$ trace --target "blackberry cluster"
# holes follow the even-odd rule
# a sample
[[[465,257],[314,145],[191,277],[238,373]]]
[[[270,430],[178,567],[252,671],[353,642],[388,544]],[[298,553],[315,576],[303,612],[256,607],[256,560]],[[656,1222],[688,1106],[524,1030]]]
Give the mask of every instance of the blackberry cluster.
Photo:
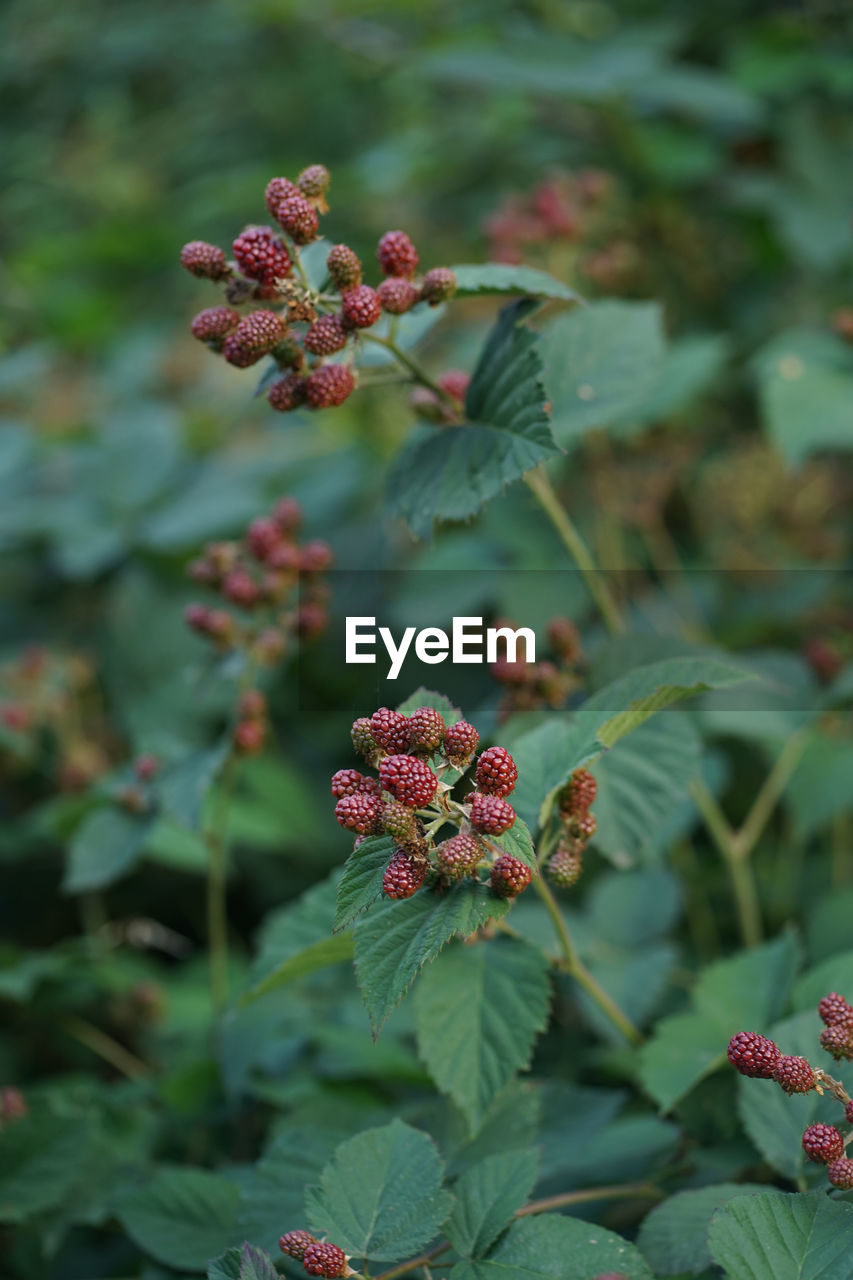
[[[357,836],[356,845],[369,834],[391,836],[395,848],[384,875],[383,892],[391,899],[409,898],[425,884],[439,891],[464,878],[479,879],[481,871],[489,873],[491,887],[498,895],[511,898],[526,887],[532,875],[528,866],[489,843],[514,825],[516,814],[506,797],[513,789],[518,773],[511,755],[499,745],[481,752],[475,770],[476,788],[459,802],[451,796],[457,773],[467,771],[474,759],[480,737],[472,725],[460,720],[448,726],[435,708],[421,705],[408,716],[386,707],[355,721],[350,734],[355,751],[378,772],[378,779],[350,768],[339,770],[330,781],[337,822]]]
[[[558,796],[558,814],[561,827],[561,833],[557,847],[547,863],[548,876],[561,888],[571,888],[579,879],[583,869],[583,856],[587,843],[596,832],[596,821],[590,810],[597,794],[597,784],[592,774],[587,769],[576,769]]]
[[[301,1261],[307,1274],[314,1276],[322,1276],[334,1280],[338,1277],[346,1277],[355,1274],[348,1265],[348,1257],[342,1249],[332,1243],[318,1240],[307,1231],[299,1229],[288,1232],[280,1237],[279,1246],[282,1252],[288,1256]]]
[[[347,244],[332,245],[326,256],[327,281],[321,289],[310,285],[299,252],[319,239],[320,217],[328,212],[329,171],[321,164],[312,164],[295,179],[272,177],[265,190],[266,209],[276,225],[249,225],[233,240],[231,261],[220,247],[194,240],[183,247],[180,262],[192,275],[219,283],[224,287],[225,304],[202,310],[190,324],[193,335],[238,368],[247,368],[269,355],[273,363],[265,382],[269,404],[280,413],[300,408],[319,409],[341,406],[357,386],[355,366],[360,332],[376,325],[385,314],[396,318],[420,304],[434,307],[454,295],[457,279],[447,267],[433,268],[418,278],[419,253],[404,231],[387,231],[379,241],[376,256],[384,278],[375,288],[363,281],[362,262]],[[242,315],[238,308],[255,308]]]
[[[531,664],[509,660],[505,653],[491,667],[492,676],[504,691],[497,716],[502,721],[518,711],[538,710],[545,707],[556,709],[564,706],[581,685],[580,670],[584,658],[579,634],[575,624],[566,618],[557,616],[550,620],[547,630],[550,656]]]
[[[801,1057],[784,1055],[773,1041],[755,1032],[738,1032],[729,1042],[728,1059],[741,1074],[755,1078],[772,1079],[787,1093],[829,1092],[842,1106],[846,1123],[853,1126],[853,1102],[841,1083]],[[853,1190],[853,1160],[845,1153],[853,1140],[853,1130],[845,1137],[837,1126],[819,1121],[807,1126],[802,1137],[802,1147],[810,1160],[826,1166],[827,1178],[835,1188]],[[821,1045],[837,1058],[853,1059],[853,1006],[838,993],[833,992],[819,1000],[818,1011],[825,1026],[820,1038]],[[842,1041],[847,1047],[846,1052],[839,1052]],[[827,1044],[827,1034],[834,1033]]]

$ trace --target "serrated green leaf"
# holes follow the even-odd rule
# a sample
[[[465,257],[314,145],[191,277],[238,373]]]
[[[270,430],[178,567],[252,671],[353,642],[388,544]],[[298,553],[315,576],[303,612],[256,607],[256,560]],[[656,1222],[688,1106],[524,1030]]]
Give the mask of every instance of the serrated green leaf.
[[[686,698],[711,689],[726,688],[755,678],[751,673],[735,665],[718,659],[702,657],[675,657],[637,668],[593,695],[579,713],[587,725],[597,718],[596,735],[604,746],[609,747],[658,712]]]
[[[499,836],[493,836],[487,837],[487,843],[500,853],[510,854],[522,862],[532,870],[534,874],[538,874],[538,865],[534,846],[529,828],[522,818],[517,816],[515,821],[510,829]]]
[[[117,1216],[127,1233],[142,1250],[167,1265],[184,1270],[203,1270],[210,1259],[218,1257],[234,1242],[239,1195],[237,1187],[225,1177],[208,1170],[193,1168],[161,1168],[144,1187],[127,1194],[117,1207]]]
[[[500,1153],[487,1157],[464,1173],[454,1185],[456,1204],[445,1228],[446,1235],[455,1249],[465,1258],[479,1257],[487,1251],[532,1193],[537,1177],[538,1156],[535,1150],[528,1149]]]
[[[355,966],[358,982],[376,1036],[394,1008],[401,1000],[424,965],[434,958],[456,933],[465,936],[476,932],[488,919],[502,917],[510,906],[484,886],[463,883],[442,894],[423,889],[405,901],[385,900],[358,922],[355,931]]]
[[[342,1144],[322,1173],[320,1183],[306,1194],[306,1213],[311,1229],[318,1234],[326,1234],[348,1253],[359,1258],[393,1262],[417,1252],[434,1238],[453,1206],[453,1197],[442,1188],[443,1166],[437,1150],[430,1137],[397,1119],[387,1126],[366,1131]]]
[[[792,1000],[794,1008],[798,1010],[814,1010],[822,997],[832,991],[838,991],[853,998],[853,950],[848,950],[833,955],[819,964],[811,968],[799,978],[794,988]],[[848,928],[847,936],[848,942],[850,937]]]
[[[483,264],[456,265],[451,268],[457,279],[456,297],[474,296],[484,294],[522,294],[532,297],[578,302],[584,301],[576,291],[545,272],[528,266],[492,262]]]
[[[652,394],[662,366],[665,350],[660,306],[655,303],[603,300],[559,316],[547,329],[543,338],[543,354],[555,436],[565,446],[593,427],[606,428],[617,422],[623,423],[641,412],[644,401]]]
[[[678,1192],[653,1208],[642,1222],[638,1238],[638,1246],[656,1273],[662,1276],[681,1274],[698,1275],[713,1264],[707,1240],[709,1226],[714,1213],[731,1199],[764,1190],[760,1185],[723,1183],[694,1190]]]
[[[283,1231],[304,1226],[304,1188],[316,1182],[339,1142],[351,1131],[351,1126],[338,1123],[329,1128],[315,1122],[310,1124],[303,1122],[289,1122],[287,1128],[271,1142],[259,1161],[253,1166],[241,1186],[236,1238],[250,1240],[257,1245],[274,1250]]]
[[[491,1102],[517,1072],[529,1064],[535,1039],[546,1023],[550,996],[548,962],[541,952],[526,943],[512,939],[451,948],[439,956],[421,980],[415,995],[415,1013],[418,1050],[438,1088],[453,1099],[467,1119],[472,1133],[476,1132]]]
[[[567,1277],[595,1277],[608,1271],[617,1272],[626,1280],[654,1280],[648,1265],[635,1247],[617,1235],[598,1226],[571,1217],[546,1214],[517,1220],[487,1258],[473,1261],[463,1261],[454,1267],[454,1280],[561,1280]]]
[[[849,1280],[853,1245],[853,1205],[830,1200],[823,1192],[791,1195],[772,1190],[729,1201],[713,1218],[708,1237],[712,1257],[725,1271],[728,1280],[827,1280]]]
[[[466,424],[415,431],[394,465],[388,482],[395,509],[419,537],[429,533],[435,520],[461,520],[470,517],[503,488],[558,451],[544,407],[545,395],[541,380],[542,366],[538,351],[538,335],[519,323],[533,304],[525,300],[505,306],[485,346],[472,377],[465,403]]]
[[[374,903],[381,893],[384,874],[395,848],[394,841],[388,836],[370,836],[353,850],[347,859],[337,892],[337,904],[333,927],[336,933],[348,927],[357,917]]]
[[[86,817],[75,832],[68,849],[68,861],[62,887],[65,893],[78,893],[103,888],[115,882],[130,871],[141,858],[144,845],[152,826],[151,817],[130,813],[117,805],[101,807]]]
[[[238,1247],[232,1247],[209,1263],[207,1269],[207,1280],[240,1280],[240,1275],[242,1256],[242,1249]]]
[[[416,690],[395,709],[404,715],[410,715],[417,709],[421,707],[430,707],[439,712],[447,725],[453,724],[462,718],[462,712],[444,695],[427,689],[422,686]]]
[[[269,1255],[264,1251],[244,1242],[240,1256],[239,1280],[278,1280],[278,1273]]]

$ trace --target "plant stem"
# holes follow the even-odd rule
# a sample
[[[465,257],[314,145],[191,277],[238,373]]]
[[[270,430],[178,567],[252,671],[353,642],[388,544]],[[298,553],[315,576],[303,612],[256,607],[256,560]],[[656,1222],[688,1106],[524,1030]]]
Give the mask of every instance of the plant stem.
[[[443,402],[453,404],[454,408],[458,407],[449,395],[433,380],[425,372],[420,365],[399,347],[390,337],[386,339],[367,332],[361,332],[361,338],[385,347],[403,367],[407,370],[414,380],[434,393]]]
[[[227,818],[236,757],[231,753],[224,766],[217,809],[206,837],[208,852],[207,903],[207,925],[211,997],[215,1015],[220,1013],[227,1003],[228,997],[227,847]]]
[[[604,578],[582,536],[557,497],[543,464],[541,464],[524,476],[525,482],[550,520],[561,540],[583,576],[588,589],[600,611],[610,634],[622,634],[625,629],[624,621],[614,598]]]
[[[611,997],[597,981],[580,959],[558,905],[547,883],[541,875],[535,875],[532,882],[535,889],[544,903],[558,936],[568,972],[583,988],[610,1021],[633,1046],[642,1043],[642,1035]]]
[[[748,858],[756,845],[800,761],[808,739],[808,731],[802,730],[789,739],[760,789],[744,822],[735,837],[737,855],[744,859]]]
[[[442,1242],[430,1250],[402,1263],[398,1264],[377,1276],[374,1280],[394,1280],[428,1264],[442,1253],[447,1251],[451,1247],[449,1242]]]
[[[61,1024],[64,1030],[71,1036],[132,1081],[147,1078],[150,1074],[150,1069],[147,1064],[111,1037],[89,1022],[77,1016],[68,1016]]]
[[[702,778],[696,778],[689,784],[689,791],[727,868],[734,897],[741,936],[745,946],[749,947],[759,944],[763,935],[760,908],[754,879],[748,859],[740,856],[736,841],[736,835],[715,798]]]

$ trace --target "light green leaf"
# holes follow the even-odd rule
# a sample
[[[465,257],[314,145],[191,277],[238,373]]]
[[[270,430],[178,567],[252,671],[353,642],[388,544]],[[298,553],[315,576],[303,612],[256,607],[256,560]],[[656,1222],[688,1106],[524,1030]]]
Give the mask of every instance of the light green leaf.
[[[357,923],[355,934],[355,967],[358,981],[376,1036],[393,1009],[401,1000],[424,965],[434,958],[455,934],[466,936],[475,932],[491,918],[499,918],[506,913],[509,904],[482,885],[461,884],[442,894],[422,889],[407,901],[383,901]]]
[[[487,1157],[464,1173],[454,1186],[456,1204],[445,1228],[447,1236],[454,1248],[464,1257],[478,1257],[485,1253],[512,1219],[516,1211],[526,1203],[536,1183],[538,1159],[534,1149],[503,1152]]]
[[[144,845],[152,825],[150,817],[130,813],[117,805],[103,806],[87,816],[75,832],[68,849],[68,861],[62,887],[65,893],[79,893],[105,887],[117,881],[134,867],[141,857]]]
[[[853,396],[853,360],[841,341],[825,334],[796,330],[775,340],[758,356],[757,367],[760,400],[766,426],[775,444],[790,463],[798,464],[811,454],[825,449],[853,449],[853,422],[849,411]]]
[[[144,1187],[127,1194],[117,1207],[117,1215],[126,1232],[142,1250],[164,1264],[183,1270],[203,1270],[210,1259],[217,1257],[233,1244],[237,1231],[235,1223],[239,1194],[236,1186],[223,1176],[207,1170],[194,1168],[161,1168]]]
[[[791,1195],[773,1190],[731,1200],[714,1216],[709,1233],[710,1250],[714,1259],[725,1271],[728,1280],[817,1280],[850,1280],[850,1259],[853,1255],[853,1205],[830,1200],[823,1192]]]
[[[348,1253],[359,1258],[393,1262],[415,1253],[435,1237],[453,1206],[453,1197],[441,1188],[444,1167],[430,1137],[397,1119],[387,1126],[366,1131],[342,1144],[322,1173],[319,1186],[309,1189],[306,1198],[306,1212],[311,1229],[319,1235],[326,1234]]]
[[[653,392],[662,367],[665,350],[660,306],[656,303],[603,300],[559,316],[547,329],[543,338],[543,354],[555,436],[564,446],[592,428],[606,428],[617,422],[623,424],[641,411],[644,402]]]
[[[351,959],[353,955],[353,938],[351,932],[345,932],[309,945],[284,961],[265,978],[242,997],[239,1003],[243,1006],[289,983],[316,971]]]
[[[713,1262],[707,1242],[708,1229],[714,1213],[731,1199],[764,1190],[760,1185],[723,1183],[716,1185],[676,1193],[654,1208],[642,1222],[638,1238],[638,1246],[656,1273],[662,1276],[681,1274],[697,1275],[709,1268]]]
[[[434,520],[461,520],[470,517],[502,489],[547,458],[558,452],[544,407],[545,395],[541,380],[542,365],[538,350],[538,335],[520,323],[533,304],[523,301],[505,306],[483,350],[469,386],[465,405],[466,423],[462,425],[422,429],[414,433],[393,466],[389,484],[395,508],[419,537],[430,533]]]
[[[520,1219],[512,1225],[506,1235],[485,1259],[458,1263],[454,1268],[454,1280],[564,1280],[568,1277],[595,1277],[609,1271],[616,1272],[626,1280],[654,1280],[650,1269],[637,1249],[619,1236],[598,1226],[572,1217],[546,1214]]]
[[[196,831],[200,826],[205,798],[225,762],[230,750],[230,741],[225,739],[214,748],[190,753],[158,775],[155,785],[156,793],[165,812],[186,827]]]
[[[849,783],[853,774],[853,743],[843,738],[816,733],[810,740],[785,792],[785,802],[793,815],[799,837],[804,840],[830,823],[838,815],[853,812],[853,789]]]
[[[654,384],[644,398],[629,409],[624,420],[616,417],[610,428],[611,433],[621,438],[628,436],[649,425],[665,421],[684,411],[719,374],[727,356],[727,343],[721,336],[704,334],[686,337],[672,343],[666,350]]]
[[[487,843],[500,853],[510,854],[522,862],[532,870],[534,874],[538,874],[538,867],[535,849],[529,829],[523,819],[517,816],[511,828],[500,836],[492,837],[487,837]]]
[[[528,266],[492,262],[483,264],[456,265],[451,268],[457,279],[456,297],[512,293],[541,298],[578,302],[583,301],[577,292],[545,272]]]
[[[535,1039],[546,1025],[550,995],[547,961],[539,950],[512,938],[469,946],[456,946],[440,955],[421,980],[414,999],[418,1050],[438,1088],[454,1100],[467,1119],[472,1133],[476,1132],[491,1102],[519,1070],[529,1065]]]
[[[463,718],[461,710],[454,705],[445,695],[429,690],[422,686],[416,690],[395,709],[404,715],[410,715],[417,709],[421,707],[430,707],[439,712],[447,725],[451,725]]]
[[[363,912],[374,903],[381,893],[384,874],[395,848],[394,841],[388,836],[372,836],[364,840],[348,857],[337,891],[337,905],[333,926],[335,933],[345,929]]]

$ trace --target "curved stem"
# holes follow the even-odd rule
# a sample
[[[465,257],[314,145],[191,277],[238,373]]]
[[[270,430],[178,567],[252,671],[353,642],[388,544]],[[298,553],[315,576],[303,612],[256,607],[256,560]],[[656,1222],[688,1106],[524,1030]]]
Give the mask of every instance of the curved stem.
[[[366,332],[362,332],[360,336],[364,339],[385,347],[394,357],[409,373],[414,380],[431,391],[443,402],[451,404],[457,410],[458,406],[448,394],[432,379],[425,372],[419,364],[406,353],[390,338],[382,338],[377,335]]]
[[[227,1003],[228,997],[227,849],[227,816],[230,803],[235,758],[232,752],[226,762],[223,771],[217,811],[206,836],[208,851],[207,904],[207,924],[211,997],[215,1015],[220,1013]]]
[[[146,1079],[151,1073],[150,1066],[100,1029],[75,1014],[64,1019],[61,1024],[63,1028],[68,1034],[104,1060],[130,1080]]]
[[[763,934],[760,906],[751,866],[747,859],[740,856],[737,849],[736,835],[716,799],[701,778],[695,778],[688,789],[727,868],[735,903],[741,937],[745,946],[750,947],[756,945],[762,940]]]
[[[559,907],[543,876],[534,876],[532,883],[547,909],[558,936],[568,972],[583,988],[610,1021],[632,1045],[639,1045],[643,1040],[639,1031],[583,963],[574,945]]]
[[[524,476],[525,482],[550,520],[561,540],[583,576],[589,592],[599,609],[611,635],[625,632],[625,624],[615,600],[583,537],[560,502],[544,467],[540,465]]]

